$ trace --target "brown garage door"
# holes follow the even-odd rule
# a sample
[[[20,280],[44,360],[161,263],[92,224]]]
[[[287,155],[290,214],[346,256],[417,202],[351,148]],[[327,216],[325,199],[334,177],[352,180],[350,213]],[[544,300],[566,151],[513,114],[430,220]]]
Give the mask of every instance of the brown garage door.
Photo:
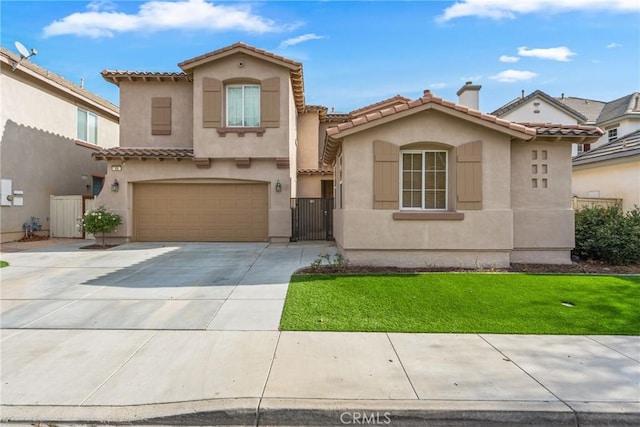
[[[140,241],[266,241],[268,237],[268,205],[266,184],[177,184],[135,184],[134,189],[134,216],[135,240]]]

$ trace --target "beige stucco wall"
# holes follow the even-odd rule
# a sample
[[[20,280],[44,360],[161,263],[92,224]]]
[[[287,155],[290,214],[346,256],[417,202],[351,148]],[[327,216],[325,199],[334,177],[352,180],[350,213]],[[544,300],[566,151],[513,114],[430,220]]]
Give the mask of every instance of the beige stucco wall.
[[[382,126],[367,130],[345,138],[343,145],[344,210],[336,212],[334,217],[336,242],[353,262],[364,261],[397,265],[415,262],[420,266],[426,263],[435,263],[439,265],[468,266],[480,262],[490,265],[503,265],[509,258],[504,256],[512,247],[512,221],[510,186],[510,137],[481,126],[475,125],[436,111],[427,111],[394,121]],[[464,211],[464,220],[393,220],[393,213],[401,209],[373,210],[373,140],[382,140],[402,147],[419,142],[441,144],[446,144],[450,152],[449,157],[449,199],[450,211],[455,207],[455,172],[453,166],[455,162],[455,147],[476,140],[483,140],[483,199],[484,211]],[[494,256],[478,255],[487,251],[501,254]],[[448,251],[459,252],[448,257],[440,255]],[[371,251],[378,251],[381,257],[372,257]],[[413,255],[408,257],[405,251],[412,251]],[[494,164],[500,167],[490,167]]]
[[[39,218],[45,235],[49,231],[50,195],[92,195],[92,176],[104,176],[106,172],[106,162],[92,160],[91,155],[95,150],[76,144],[75,140],[51,133],[17,124],[12,121],[7,121],[2,132],[0,145],[2,150],[0,170],[2,179],[11,180],[13,191],[23,191],[23,206],[2,206],[0,214],[2,242],[18,240],[24,235],[22,225],[33,216]]]
[[[512,147],[511,164],[511,194],[513,210],[514,262],[549,262],[552,257],[556,263],[570,263],[570,251],[574,245],[574,218],[571,199],[571,144],[564,142],[542,142],[536,141],[531,143],[514,143]],[[537,179],[537,188],[533,188],[532,179]],[[543,188],[542,179],[547,179],[547,188]],[[537,154],[537,160],[532,159],[534,150]],[[550,257],[547,251],[551,251],[557,255]],[[537,166],[537,173],[533,173],[533,165]],[[543,160],[545,150],[547,158]],[[544,174],[544,164],[547,170]]]
[[[298,168],[303,169],[317,169],[319,157],[318,147],[319,119],[318,112],[313,111],[302,114],[298,118]]]
[[[117,118],[112,114],[107,115],[93,103],[80,97],[55,88],[44,83],[39,79],[23,73],[21,67],[14,71],[3,62],[0,77],[0,92],[2,100],[2,108],[0,108],[0,123],[3,127],[8,119],[18,124],[29,126],[56,134],[71,139],[77,139],[77,113],[78,107],[82,108],[97,115],[98,119],[98,145],[102,147],[112,147],[118,145],[119,133],[119,126]]]
[[[217,183],[244,182],[269,182],[269,237],[271,241],[288,241],[291,235],[290,190],[289,169],[277,169],[274,159],[253,159],[249,168],[238,168],[233,160],[215,159],[209,169],[199,169],[191,160],[175,161],[167,160],[163,161],[151,160],[142,161],[138,160],[131,160],[127,161],[121,171],[111,171],[111,165],[121,163],[121,161],[109,161],[109,171],[105,183],[105,188],[96,201],[96,207],[101,204],[123,216],[124,223],[112,237],[127,240],[131,240],[133,236],[133,184],[139,182],[159,181]],[[114,178],[118,180],[121,189],[117,192],[109,191]],[[279,193],[275,191],[276,180],[280,180],[283,190]]]
[[[574,195],[581,197],[590,197],[590,193],[595,192],[599,192],[599,197],[608,198],[623,198],[623,208],[626,212],[635,205],[640,206],[640,156],[635,156],[626,158],[577,166],[573,167],[573,176],[572,191]]]
[[[193,125],[194,153],[196,157],[225,158],[248,157],[252,158],[269,157],[289,157],[291,138],[291,131],[290,126],[294,126],[295,122],[291,123],[291,95],[289,70],[280,66],[246,55],[238,53],[200,66],[194,70],[193,81]],[[267,128],[263,136],[258,136],[254,133],[247,133],[243,136],[233,133],[228,133],[225,137],[220,136],[215,128],[204,128],[202,114],[202,94],[204,77],[210,77],[225,81],[240,81],[244,79],[257,79],[262,80],[273,77],[280,77],[280,126],[276,128]]]
[[[125,147],[154,147],[191,148],[193,144],[193,90],[193,84],[186,82],[120,82],[121,137],[120,146]],[[171,135],[151,135],[151,109],[153,97],[171,97]]]

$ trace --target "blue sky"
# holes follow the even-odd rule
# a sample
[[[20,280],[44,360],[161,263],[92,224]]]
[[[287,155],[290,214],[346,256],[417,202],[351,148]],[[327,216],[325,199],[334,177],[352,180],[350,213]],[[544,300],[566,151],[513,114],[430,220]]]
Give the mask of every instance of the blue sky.
[[[102,79],[99,73],[104,69],[144,71],[179,71],[178,63],[201,54],[241,41],[303,63],[307,104],[323,105],[345,112],[400,94],[412,98],[420,97],[425,88],[446,99],[457,101],[456,91],[468,80],[481,85],[480,110],[491,112],[518,96],[539,89],[552,96],[564,95],[609,101],[640,90],[640,2],[636,0],[469,0],[447,1],[227,1],[191,0],[115,1],[1,1],[1,45],[15,52],[14,41],[38,50],[33,62],[76,83],[83,79],[86,88],[118,105],[118,88]]]

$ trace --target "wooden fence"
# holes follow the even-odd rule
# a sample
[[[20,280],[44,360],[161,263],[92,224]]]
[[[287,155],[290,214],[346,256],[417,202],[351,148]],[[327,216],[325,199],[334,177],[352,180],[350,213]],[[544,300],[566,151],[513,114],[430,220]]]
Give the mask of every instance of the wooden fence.
[[[584,197],[573,196],[573,209],[577,210],[581,209],[585,207],[596,206],[602,207],[617,206],[622,208],[623,199],[615,198]]]

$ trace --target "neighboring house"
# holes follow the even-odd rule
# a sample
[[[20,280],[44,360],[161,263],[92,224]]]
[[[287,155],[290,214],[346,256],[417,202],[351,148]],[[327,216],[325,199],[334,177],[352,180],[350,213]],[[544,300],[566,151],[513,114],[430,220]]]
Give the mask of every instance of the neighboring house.
[[[640,93],[636,92],[607,103],[606,103],[598,117],[596,125],[605,131],[605,135],[592,147],[594,148],[634,131],[640,129]]]
[[[515,99],[491,113],[491,114],[503,119],[515,122],[529,122],[571,124],[596,124],[594,123],[588,123],[588,119],[586,115],[566,104],[552,97],[539,89],[526,96],[523,93],[521,97]],[[572,146],[572,157],[583,151],[588,151],[590,147],[588,145],[577,143]]]
[[[640,128],[578,156],[573,159],[573,192],[575,196],[590,198],[617,198],[623,200],[623,209],[627,211],[636,205],[640,207]]]
[[[423,267],[428,266],[503,267],[513,263],[569,263],[574,241],[573,229],[574,219],[571,203],[571,143],[595,141],[602,133],[597,127],[576,125],[519,124],[477,111],[477,86],[467,84],[458,92],[462,105],[441,99],[428,92],[421,98],[402,105],[365,115],[328,129],[323,161],[334,166],[336,179],[336,206],[333,229],[336,242],[343,255],[353,263]]]
[[[50,195],[95,195],[101,188],[106,171],[106,163],[92,161],[91,154],[101,147],[110,147],[118,144],[119,112],[118,107],[53,73],[25,60],[16,65],[21,58],[4,48],[0,48],[0,86],[2,102],[0,114],[1,132],[0,146],[2,191],[1,196],[1,242],[17,240],[24,235],[23,224],[29,222],[31,217],[39,218],[44,233],[49,231]]]
[[[108,161],[107,190],[100,194],[98,202],[122,214],[124,223],[115,236],[123,240],[148,241],[289,241],[292,235],[290,198],[330,196],[335,192],[336,205],[333,229],[338,248],[354,263],[397,265],[504,266],[512,262],[568,263],[573,245],[573,212],[571,208],[571,143],[591,143],[602,135],[594,126],[517,124],[477,111],[479,86],[468,84],[458,93],[464,106],[445,101],[426,92],[423,98],[412,100],[399,96],[344,114],[328,112],[326,107],[305,105],[301,63],[240,43],[179,63],[182,72],[103,71],[103,78],[120,86],[121,129],[120,146],[95,153],[94,158]]]

